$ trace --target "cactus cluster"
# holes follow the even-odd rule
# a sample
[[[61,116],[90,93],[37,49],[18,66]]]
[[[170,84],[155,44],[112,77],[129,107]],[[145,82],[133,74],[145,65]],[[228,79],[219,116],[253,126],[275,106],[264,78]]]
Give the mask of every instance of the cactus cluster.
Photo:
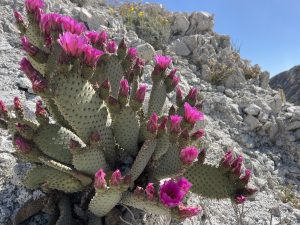
[[[148,85],[140,83],[143,73],[144,61],[138,58],[136,48],[127,48],[125,39],[118,43],[109,39],[106,32],[88,31],[84,25],[69,17],[54,13],[47,13],[43,11],[44,4],[42,0],[25,0],[27,15],[26,19],[18,12],[14,12],[17,24],[21,34],[22,46],[27,55],[20,63],[20,67],[32,83],[33,89],[41,99],[36,104],[36,120],[27,119],[18,96],[14,100],[14,107],[9,111],[4,103],[0,101],[1,124],[13,134],[13,143],[16,149],[16,155],[25,162],[31,162],[33,166],[24,179],[24,183],[29,189],[41,188],[47,195],[41,199],[30,202],[16,214],[15,224],[20,223],[39,211],[43,210],[51,214],[50,224],[87,224],[91,225],[102,224],[106,217],[124,205],[140,209],[148,213],[170,216],[175,219],[182,220],[199,214],[203,211],[200,205],[187,206],[187,194],[191,192],[210,198],[231,198],[237,203],[243,203],[247,197],[254,193],[255,189],[247,187],[250,177],[251,171],[243,168],[243,156],[234,156],[231,150],[227,152],[218,165],[212,165],[205,162],[206,150],[201,146],[205,133],[203,129],[195,130],[194,124],[205,119],[197,101],[197,89],[192,87],[186,96],[177,85],[180,81],[175,68],[171,68],[172,61],[171,57],[158,55],[154,58],[155,66],[151,75],[153,83],[149,99],[145,98]],[[163,110],[167,95],[176,89],[176,101],[166,114]]]

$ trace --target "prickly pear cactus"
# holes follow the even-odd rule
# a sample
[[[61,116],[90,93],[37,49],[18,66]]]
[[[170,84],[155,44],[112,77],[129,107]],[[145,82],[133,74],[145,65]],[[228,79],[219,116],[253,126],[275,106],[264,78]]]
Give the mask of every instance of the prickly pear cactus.
[[[0,100],[1,124],[12,133],[16,154],[20,160],[31,162],[33,166],[24,179],[24,184],[29,188],[40,188],[49,195],[43,199],[30,202],[17,214],[15,225],[20,223],[42,209],[51,215],[50,224],[103,224],[107,216],[124,206],[134,207],[149,213],[166,216],[181,220],[200,214],[202,210],[200,205],[187,206],[185,197],[189,191],[210,198],[231,198],[237,203],[243,203],[249,195],[254,193],[255,189],[247,187],[250,177],[251,171],[243,168],[243,156],[235,156],[229,150],[216,166],[205,163],[205,149],[200,146],[205,134],[203,129],[195,131],[194,126],[198,121],[204,120],[204,115],[197,107],[197,88],[192,88],[186,96],[177,86],[180,81],[170,57],[158,55],[154,58],[155,66],[151,76],[153,83],[149,100],[144,99],[148,86],[139,82],[143,73],[144,61],[138,58],[136,48],[127,48],[125,39],[118,44],[109,38],[106,32],[88,31],[84,25],[67,16],[43,11],[44,3],[40,0],[25,0],[27,15],[26,20],[20,13],[15,12],[16,21],[22,36],[21,41],[27,56],[21,60],[20,67],[32,83],[33,89],[41,98],[36,105],[36,120],[29,120],[25,115],[19,98],[15,96],[13,109],[8,110],[4,102]],[[161,110],[165,107],[167,94],[176,89],[176,102],[167,113]],[[147,100],[148,110],[143,106]]]

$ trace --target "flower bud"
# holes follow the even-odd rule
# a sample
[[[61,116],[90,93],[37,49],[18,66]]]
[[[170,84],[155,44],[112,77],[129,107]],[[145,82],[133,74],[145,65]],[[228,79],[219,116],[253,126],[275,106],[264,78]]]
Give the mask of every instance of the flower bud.
[[[181,150],[180,154],[180,158],[183,164],[190,165],[191,165],[198,156],[199,152],[197,148],[192,146],[191,147],[187,147]]]
[[[145,190],[147,198],[147,199],[151,201],[154,200],[155,194],[155,189],[153,183],[148,183],[148,185],[147,185]]]
[[[105,179],[106,174],[105,173],[103,170],[104,169],[100,169],[96,172],[94,180],[94,185],[95,189],[103,189],[105,190],[107,186],[107,183]]]
[[[116,186],[120,185],[123,179],[122,175],[121,174],[120,170],[115,170],[117,171],[114,171],[111,177],[110,181],[110,185],[112,186]]]
[[[158,117],[156,113],[153,113],[151,117],[150,117],[148,122],[146,126],[147,127],[147,131],[153,134],[155,134],[157,132],[158,126]]]
[[[21,153],[26,154],[30,153],[32,150],[32,149],[29,142],[28,141],[21,137],[16,137],[15,140],[15,145],[20,152],[21,150]]]

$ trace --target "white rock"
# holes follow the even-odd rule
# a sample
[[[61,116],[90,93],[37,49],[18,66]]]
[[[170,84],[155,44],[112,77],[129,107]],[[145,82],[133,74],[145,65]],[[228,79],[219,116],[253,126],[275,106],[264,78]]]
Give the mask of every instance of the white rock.
[[[227,89],[226,88],[225,93],[228,97],[233,98],[234,97],[234,93],[231,89]]]
[[[190,23],[190,26],[187,32],[185,33],[188,35],[201,33],[205,31],[209,31],[213,30],[213,28],[214,22],[213,17],[210,13],[204,12],[193,12],[189,19]]]
[[[184,33],[188,30],[189,26],[189,22],[187,18],[183,15],[182,14],[178,14],[174,16],[174,20],[172,26],[171,24],[171,28],[174,34],[177,35],[181,35],[186,34]]]
[[[194,50],[198,45],[198,39],[199,35],[191,35],[189,36],[185,36],[181,39],[183,40],[190,50]]]
[[[288,125],[286,128],[288,131],[300,129],[300,121],[295,121],[289,124]]]
[[[176,55],[183,56],[187,56],[191,54],[191,52],[189,48],[187,46],[182,40],[178,39],[171,43],[170,47],[169,45],[169,50],[170,50],[176,53]]]
[[[137,49],[139,57],[143,58],[146,62],[152,60],[155,54],[155,51],[153,47],[148,43],[144,44],[137,46]]]
[[[257,116],[261,110],[262,109],[258,106],[254,104],[252,104],[250,105],[243,110],[249,115]]]
[[[255,130],[255,129],[260,127],[262,126],[258,119],[251,115],[248,115],[244,120],[245,123],[248,124],[249,128],[248,126],[249,130]]]

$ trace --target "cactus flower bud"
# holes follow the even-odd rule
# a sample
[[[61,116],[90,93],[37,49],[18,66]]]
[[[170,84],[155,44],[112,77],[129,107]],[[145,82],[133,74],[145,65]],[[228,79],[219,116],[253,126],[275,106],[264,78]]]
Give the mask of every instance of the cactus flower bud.
[[[147,89],[147,85],[145,84],[141,84],[137,90],[136,92],[135,99],[137,101],[140,103],[144,103],[143,102],[145,98],[145,96]]]
[[[147,131],[153,134],[156,133],[156,132],[158,128],[158,118],[159,118],[156,113],[153,113],[151,117],[150,117],[148,122],[146,126],[147,127]]]
[[[8,114],[8,110],[5,104],[1,99],[0,101],[0,112],[5,115],[7,115]]]
[[[147,185],[145,190],[147,198],[147,199],[151,201],[154,200],[155,194],[155,189],[153,183],[148,183],[148,185]]]
[[[107,32],[103,31],[102,31],[99,36],[99,44],[102,45],[106,43],[108,39],[108,35]]]
[[[236,166],[236,167],[233,168],[232,172],[236,177],[240,177],[241,173],[241,171],[242,163],[238,163]]]
[[[144,197],[145,191],[142,187],[138,186],[137,186],[134,191],[134,195],[138,197]]]
[[[195,102],[197,98],[197,89],[194,87],[192,87],[189,92],[187,96],[187,99],[192,102]]]
[[[246,197],[242,195],[238,195],[236,196],[235,196],[234,200],[236,204],[241,204],[245,202],[246,201]]]
[[[84,50],[84,49],[88,43],[87,44],[87,39],[83,36],[79,36],[70,32],[66,32],[64,33],[59,35],[59,37],[58,42],[64,51],[66,53],[74,57],[80,57],[82,54]]]
[[[129,94],[129,88],[130,88],[127,80],[126,79],[122,79],[120,82],[120,85],[119,96],[125,97],[127,98]]]
[[[160,130],[165,130],[166,128],[166,127],[168,120],[168,116],[163,116],[158,128]]]
[[[25,36],[24,35],[21,39],[22,47],[22,49],[30,55],[33,56],[37,54],[38,50],[38,48],[34,46],[30,43],[28,38]]]
[[[220,162],[220,165],[226,168],[229,168],[231,164],[233,159],[233,155],[231,150],[230,150],[228,151],[227,151],[223,157]]]
[[[176,68],[175,68],[171,70],[168,76],[169,78],[173,79],[174,78],[176,73],[178,69]]]
[[[117,43],[115,41],[111,41],[107,43],[106,49],[109,53],[113,54],[117,52]]]
[[[193,136],[191,136],[193,140],[197,140],[203,138],[205,135],[205,130],[204,129],[200,129],[198,130],[191,135]]]
[[[191,147],[187,147],[181,150],[180,154],[180,158],[183,164],[190,165],[191,165],[198,156],[199,152],[197,148],[192,146]]]
[[[238,155],[236,159],[232,162],[231,167],[233,169],[239,165],[237,164],[241,164],[243,161],[243,156],[239,155]]]
[[[130,60],[132,61],[136,59],[137,57],[137,53],[138,55],[137,50],[136,48],[129,48],[128,51],[127,55]]]
[[[184,105],[184,118],[186,122],[192,125],[194,125],[197,121],[201,121],[204,120],[204,114],[196,109],[198,108],[193,107],[188,103],[186,102]]]
[[[103,99],[109,98],[107,97],[109,96],[111,87],[109,79],[105,79],[107,80],[104,80],[100,86],[100,97]]]
[[[33,67],[29,61],[24,57],[20,62],[20,70],[23,71],[28,78],[29,79],[32,81],[35,79],[32,79],[36,76],[37,72]]]
[[[33,82],[32,83],[32,87],[33,91],[37,93],[41,93],[45,91],[47,89],[48,85],[47,79],[46,81],[45,79],[38,77],[40,76],[35,76],[35,78]]]
[[[143,59],[139,58],[137,58],[135,64],[133,68],[133,73],[136,75],[141,75],[143,71],[145,65],[145,61]]]
[[[96,172],[94,180],[94,185],[95,189],[106,189],[107,185],[107,183],[105,179],[106,174],[105,173],[103,170],[104,169],[100,169]]]
[[[83,50],[84,57],[84,61],[87,65],[91,67],[95,67],[99,58],[105,53],[102,51],[97,49],[92,47],[93,46],[87,45],[86,45]]]
[[[36,110],[35,112],[36,116],[41,117],[47,117],[47,112],[44,108],[42,104],[42,102],[40,99],[38,102],[37,100],[36,106]]]
[[[183,92],[179,86],[176,90],[176,99],[182,101],[183,97]]]
[[[41,0],[25,0],[25,7],[28,13],[34,13],[38,11],[38,9],[43,8],[44,6],[44,2]]]
[[[119,169],[115,170],[117,171],[114,171],[111,177],[110,181],[110,185],[113,186],[117,186],[122,183],[123,178]]]
[[[14,106],[16,110],[22,110],[22,107],[21,102],[19,98],[19,97],[16,96],[14,99]]]
[[[251,176],[251,170],[250,169],[246,169],[245,171],[245,175],[244,176],[240,178],[240,181],[245,184],[248,184]]]
[[[71,138],[69,144],[70,151],[71,150],[76,151],[80,149],[81,149],[81,145],[78,141],[73,139],[74,138]]]
[[[172,79],[171,84],[174,89],[178,84],[180,82],[180,78],[178,76],[174,76]]]
[[[23,153],[26,154],[30,153],[32,149],[30,145],[30,143],[26,142],[28,141],[21,137],[16,137],[15,142],[15,144],[18,150],[19,150]]]
[[[14,11],[14,16],[16,20],[17,23],[20,24],[24,24],[24,18],[20,12],[16,11]]]
[[[189,207],[185,206],[182,204],[181,203],[178,207],[178,212],[180,220],[181,219],[189,218],[197,215],[201,213],[202,212],[202,208],[200,207]]]
[[[173,115],[171,116],[170,117],[170,127],[169,129],[171,133],[179,133],[181,129],[180,125],[182,120],[182,117],[178,115]]]

